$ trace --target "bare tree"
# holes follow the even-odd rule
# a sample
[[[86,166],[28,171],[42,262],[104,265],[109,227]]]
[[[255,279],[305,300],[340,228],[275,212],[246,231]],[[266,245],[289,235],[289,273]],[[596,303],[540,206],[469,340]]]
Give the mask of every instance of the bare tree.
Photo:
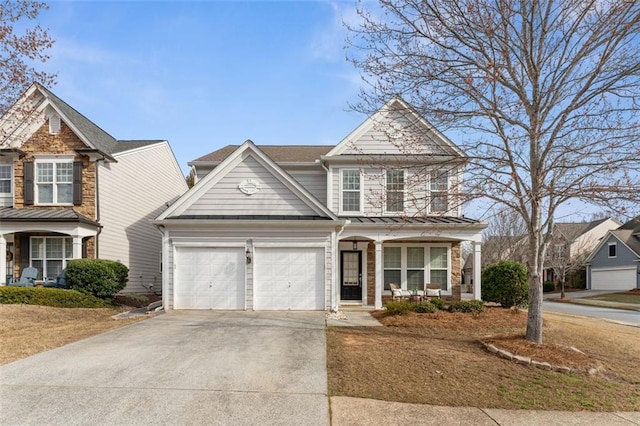
[[[525,339],[542,343],[542,279],[543,261],[549,246],[558,207],[571,199],[581,199],[623,212],[625,207],[639,199],[640,144],[638,114],[640,106],[640,2],[625,0],[382,0],[376,10],[371,3],[362,2],[358,8],[361,21],[349,27],[349,58],[361,71],[366,85],[356,109],[370,113],[394,95],[400,95],[440,130],[462,132],[456,142],[469,157],[463,189],[469,197],[485,197],[518,213],[525,223],[528,243],[527,258],[530,303]]]
[[[33,65],[34,62],[45,62],[50,58],[46,52],[54,43],[47,30],[38,25],[29,28],[25,22],[36,20],[41,11],[45,10],[49,7],[43,2],[24,0],[5,0],[0,2],[0,116],[2,116],[28,87],[36,81],[46,86],[52,85],[57,75],[36,69]]]
[[[526,241],[526,227],[522,218],[517,212],[509,209],[501,209],[489,218],[489,225],[483,233],[483,249],[482,266],[483,268],[493,263],[503,260],[510,260],[522,262],[526,259],[525,255]]]
[[[561,298],[565,298],[565,285],[567,277],[574,272],[584,267],[584,262],[597,242],[597,240],[587,238],[587,235],[582,235],[591,223],[556,223],[548,252],[544,262],[546,267],[550,268],[553,272],[554,276],[554,280],[560,284]]]

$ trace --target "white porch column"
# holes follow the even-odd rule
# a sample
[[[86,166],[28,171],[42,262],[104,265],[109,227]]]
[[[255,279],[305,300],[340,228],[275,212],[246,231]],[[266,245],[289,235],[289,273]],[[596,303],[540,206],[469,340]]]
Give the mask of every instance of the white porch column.
[[[78,236],[73,236],[73,254],[72,252],[73,259],[81,259],[82,257],[82,237]]]
[[[474,242],[473,245],[473,298],[477,300],[481,300],[481,242]]]
[[[6,279],[7,275],[7,269],[6,254],[7,244],[4,235],[0,234],[0,285],[7,285]]]
[[[383,275],[383,270],[382,241],[375,241],[375,301],[374,306],[377,310],[382,308]]]

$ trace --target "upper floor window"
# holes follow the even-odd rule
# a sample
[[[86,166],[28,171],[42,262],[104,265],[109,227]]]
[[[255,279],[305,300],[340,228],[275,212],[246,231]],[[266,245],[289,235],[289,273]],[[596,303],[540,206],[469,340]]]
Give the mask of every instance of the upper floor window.
[[[38,204],[72,204],[73,200],[73,161],[43,161],[36,163],[36,174],[35,178],[36,198]]]
[[[616,251],[617,247],[616,243],[615,242],[613,243],[609,243],[608,246],[608,257],[611,258],[615,258],[617,255]]]
[[[361,212],[361,175],[359,170],[342,170],[342,181],[341,185],[342,195],[342,212]]]
[[[449,210],[448,205],[449,175],[447,171],[431,171],[430,176],[430,212],[445,212]]]
[[[404,170],[388,170],[386,173],[386,212],[393,212],[400,213],[404,211],[404,191],[405,181]]]
[[[565,257],[565,251],[566,249],[564,244],[556,244],[554,247],[554,253],[556,258],[559,259],[564,259]]]
[[[0,165],[0,194],[12,194],[12,165]]]

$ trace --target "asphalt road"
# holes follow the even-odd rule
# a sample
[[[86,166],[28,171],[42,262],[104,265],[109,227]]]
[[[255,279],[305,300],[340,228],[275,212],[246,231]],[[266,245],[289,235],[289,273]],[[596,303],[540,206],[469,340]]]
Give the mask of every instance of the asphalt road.
[[[543,303],[543,311],[548,312],[554,312],[600,318],[640,327],[640,312],[618,309],[605,308],[593,306],[554,302],[546,299]]]

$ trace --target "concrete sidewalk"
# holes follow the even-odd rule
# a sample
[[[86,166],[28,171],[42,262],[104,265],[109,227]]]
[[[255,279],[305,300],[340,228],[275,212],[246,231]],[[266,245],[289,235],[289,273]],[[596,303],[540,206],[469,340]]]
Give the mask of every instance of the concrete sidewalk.
[[[449,407],[402,403],[345,397],[330,397],[331,426],[368,426],[372,424],[383,424],[388,426],[413,424],[428,425],[468,425],[481,426],[485,425],[518,426],[562,425],[601,426],[625,426],[640,425],[640,412],[617,412],[609,413],[580,411],[576,412],[524,410],[483,409],[470,407]]]

